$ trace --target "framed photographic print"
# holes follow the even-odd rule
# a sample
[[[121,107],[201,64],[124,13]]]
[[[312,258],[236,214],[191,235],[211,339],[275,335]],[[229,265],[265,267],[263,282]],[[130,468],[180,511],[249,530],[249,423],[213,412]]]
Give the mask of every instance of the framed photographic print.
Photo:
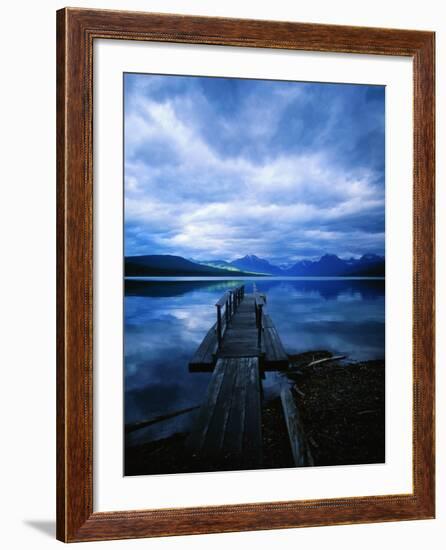
[[[429,32],[65,8],[57,13],[58,279],[58,405],[57,537],[66,542],[429,518],[434,515],[434,34]]]

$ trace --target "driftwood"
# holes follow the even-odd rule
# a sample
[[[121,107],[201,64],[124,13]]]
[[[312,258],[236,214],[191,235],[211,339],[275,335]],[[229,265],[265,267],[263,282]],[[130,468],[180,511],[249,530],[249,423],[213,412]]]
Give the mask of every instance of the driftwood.
[[[321,359],[317,360],[311,362],[306,365],[305,366],[309,367],[320,364],[326,362],[328,362],[336,360],[340,360],[346,358],[346,356],[344,355],[340,355],[338,356],[334,356]]]
[[[297,386],[294,386],[294,390],[298,395],[299,393],[300,397],[304,398],[305,397],[305,393],[300,390]]]
[[[151,419],[141,421],[131,424],[125,425],[125,433],[127,434],[140,429],[159,422],[170,419],[183,414],[190,412],[199,408],[199,406],[194,406],[187,408],[183,409],[167,414],[158,416]]]
[[[296,466],[313,466],[314,462],[305,436],[299,412],[295,402],[291,391],[288,386],[281,390],[281,401],[292,452],[293,460]]]

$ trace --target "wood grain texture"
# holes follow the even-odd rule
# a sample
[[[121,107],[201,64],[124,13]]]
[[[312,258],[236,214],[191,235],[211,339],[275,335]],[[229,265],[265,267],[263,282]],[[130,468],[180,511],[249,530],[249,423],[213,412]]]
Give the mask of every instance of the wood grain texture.
[[[214,364],[214,355],[217,351],[218,345],[216,329],[216,323],[210,329],[196,351],[189,363],[189,370],[192,372],[198,372],[202,371],[213,370]]]
[[[250,468],[260,467],[262,460],[261,410],[259,367],[259,357],[238,357],[236,358],[220,358],[217,362],[208,389],[206,398],[201,407],[194,427],[188,441],[191,450],[199,465],[208,468],[207,461],[218,465],[218,469],[222,471],[227,470],[243,469],[248,463]]]
[[[292,451],[294,464],[297,466],[315,466],[306,440],[299,412],[294,399],[291,389],[288,386],[283,388],[280,395],[282,407]]]
[[[57,537],[64,541],[98,540],[337,524],[430,518],[434,516],[434,153],[434,32],[336,26],[93,10],[65,9],[57,12],[57,429]],[[93,513],[93,474],[92,353],[93,341],[92,300],[93,292],[92,263],[93,259],[92,92],[93,41],[98,38],[192,43],[335,52],[410,56],[414,61],[414,302],[413,351],[414,399],[413,494],[176,509]]]

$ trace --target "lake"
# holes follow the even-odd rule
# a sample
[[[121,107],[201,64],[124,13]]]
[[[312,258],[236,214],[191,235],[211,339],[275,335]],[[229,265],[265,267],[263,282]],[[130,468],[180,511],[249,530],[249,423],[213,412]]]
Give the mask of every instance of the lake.
[[[188,373],[188,362],[216,318],[215,303],[225,291],[244,283],[248,292],[252,292],[253,279],[207,278],[153,278],[125,279],[125,328],[124,341],[125,369],[125,423],[129,424],[200,404],[204,398],[210,377],[210,373]],[[385,283],[384,279],[348,278],[282,278],[267,277],[255,279],[258,290],[267,294],[267,311],[273,320],[287,352],[292,354],[313,350],[327,350],[336,354],[348,356],[349,361],[383,359],[385,352]],[[135,431],[127,437],[126,445],[132,445],[168,436],[175,432],[189,429],[195,413],[190,413]],[[278,374],[268,373],[264,382],[265,397],[274,395]]]

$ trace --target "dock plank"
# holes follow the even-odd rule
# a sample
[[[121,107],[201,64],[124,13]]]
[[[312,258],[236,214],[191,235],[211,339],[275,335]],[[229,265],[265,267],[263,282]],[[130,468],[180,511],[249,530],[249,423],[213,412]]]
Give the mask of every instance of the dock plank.
[[[208,370],[214,366],[215,358],[214,354],[217,350],[218,344],[216,330],[216,324],[214,324],[208,332],[199,346],[189,363],[189,370],[193,371]]]
[[[234,389],[236,380],[237,372],[235,361],[225,361],[221,359],[218,362],[223,373],[223,378],[218,398],[215,404],[204,403],[204,407],[208,409],[207,415],[209,419],[206,433],[199,443],[197,450],[201,456],[217,459],[221,457],[224,437],[234,394]]]
[[[265,355],[264,360],[265,370],[287,370],[289,363],[289,359],[276,328],[270,316],[265,314],[264,317],[263,349]]]
[[[261,352],[257,345],[257,331],[255,323],[255,317],[254,296],[246,294],[244,299],[240,304],[238,309],[232,318],[225,334],[222,345],[218,352],[218,357],[248,357],[259,356]]]
[[[251,368],[248,373],[249,379],[249,386],[250,390],[247,394],[246,399],[246,405],[244,423],[244,450],[243,463],[245,468],[255,468],[262,464],[262,442],[261,419],[261,386],[259,368]]]
[[[248,383],[249,367],[245,366],[243,358],[239,362],[240,366],[237,370],[236,381],[234,389],[234,394],[231,401],[230,411],[224,439],[225,454],[228,456],[234,456],[241,453],[243,448],[244,426],[246,411],[246,400],[248,388]]]
[[[218,353],[220,357],[236,357],[259,356],[260,351],[257,345],[257,330],[254,328],[238,329],[230,328],[228,330],[222,346]]]
[[[209,385],[207,391],[205,402],[201,406],[196,420],[195,427],[190,436],[188,443],[194,452],[199,452],[203,442],[207,435],[212,417],[212,412],[216,405],[223,381],[225,372],[223,362],[218,361]]]
[[[202,464],[217,464],[222,468],[242,468],[247,466],[256,467],[261,466],[262,454],[260,384],[259,373],[259,361],[257,357],[248,358],[223,358],[218,360],[209,387],[207,397],[199,412],[194,429],[189,438],[189,444],[195,458]]]

